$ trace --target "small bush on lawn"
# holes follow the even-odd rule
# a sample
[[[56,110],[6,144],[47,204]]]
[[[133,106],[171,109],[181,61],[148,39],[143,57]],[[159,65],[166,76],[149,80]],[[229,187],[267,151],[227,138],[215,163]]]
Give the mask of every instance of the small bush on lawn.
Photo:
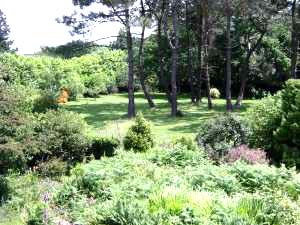
[[[220,91],[216,88],[212,88],[211,90],[210,88],[210,93],[211,97],[215,99],[219,99],[221,95]]]
[[[74,162],[81,161],[84,157],[86,153],[88,146],[88,140],[86,134],[86,129],[87,129],[85,121],[78,114],[70,112],[60,110],[58,111],[49,111],[44,114],[40,114],[39,119],[39,124],[36,130],[38,134],[38,140],[41,145],[41,149],[45,149],[40,157],[41,160],[45,160],[56,157],[66,161]]]
[[[10,188],[8,182],[8,181],[5,177],[0,175],[0,207],[1,205],[1,204],[5,202],[9,197],[10,193]]]
[[[43,177],[58,177],[62,176],[66,174],[68,170],[68,166],[67,163],[62,160],[58,158],[54,158],[47,161],[43,162],[39,164],[37,168],[37,172]]]
[[[225,156],[230,148],[236,147],[243,144],[247,144],[250,131],[249,130],[246,123],[242,121],[240,117],[229,114],[222,115],[223,116],[203,122],[200,127],[199,132],[197,136],[198,145],[206,151],[211,158],[217,161]]]
[[[246,145],[241,145],[241,146],[234,148],[230,149],[228,153],[225,157],[225,161],[231,163],[232,163],[239,160],[245,161],[246,163],[253,164],[267,164],[268,162],[268,160],[266,156],[266,152],[260,149],[251,149]]]
[[[94,138],[92,141],[89,151],[94,155],[95,159],[99,159],[103,156],[111,157],[112,156],[115,154],[115,150],[120,146],[120,141],[117,139],[113,137],[109,138],[110,137],[97,137],[99,138]]]
[[[124,139],[124,148],[127,150],[132,150],[138,152],[144,152],[150,149],[154,144],[153,136],[150,123],[144,118],[142,114],[138,114],[135,120],[135,123],[129,129]]]

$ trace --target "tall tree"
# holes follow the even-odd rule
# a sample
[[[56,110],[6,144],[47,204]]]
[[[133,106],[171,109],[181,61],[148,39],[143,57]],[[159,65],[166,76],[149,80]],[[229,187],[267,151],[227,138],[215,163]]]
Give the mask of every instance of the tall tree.
[[[171,76],[171,116],[176,117],[178,112],[177,107],[177,83],[178,61],[178,56],[179,42],[178,25],[178,21],[180,2],[179,0],[171,0],[171,3],[169,4],[171,12],[171,16],[172,24],[171,35],[169,34],[168,23],[168,9],[166,12],[164,20],[164,27],[165,33],[168,38],[169,44],[171,48],[172,52],[172,69]]]
[[[299,32],[300,26],[300,5],[298,1],[299,0],[293,0],[292,5],[292,10],[291,8],[292,14],[292,20],[291,39],[291,77],[293,78],[297,78],[297,63],[299,56],[298,54],[300,45],[299,46],[300,30]]]
[[[196,104],[197,100],[194,85],[194,76],[192,60],[192,45],[191,26],[191,18],[192,14],[190,1],[188,0],[186,0],[185,3],[186,7],[185,11],[186,29],[187,42],[188,50],[187,48],[188,53],[187,58],[187,67],[188,79],[190,88],[191,96],[191,102]]]
[[[237,20],[235,21],[235,25],[237,29],[238,34],[241,38],[241,44],[243,48],[245,53],[243,59],[241,63],[240,74],[240,85],[239,92],[235,106],[238,109],[240,109],[244,95],[248,78],[249,78],[250,66],[250,60],[254,53],[260,46],[262,42],[264,37],[268,31],[270,21],[277,12],[276,9],[277,9],[276,5],[273,5],[272,1],[264,0],[262,1],[241,1],[240,6],[241,12],[238,16]]]
[[[170,104],[171,102],[171,95],[169,87],[169,83],[167,75],[164,68],[165,60],[165,52],[163,36],[163,29],[164,17],[166,14],[168,0],[146,0],[146,3],[151,11],[151,13],[154,17],[157,24],[157,31],[156,40],[158,49],[157,54],[158,69],[157,74],[159,81],[160,87],[161,85],[166,93],[166,95],[169,102]]]
[[[202,101],[202,72],[202,55],[203,35],[203,12],[202,5],[200,1],[196,1],[196,5],[195,3],[197,13],[196,16],[196,29],[197,49],[197,70],[198,68],[197,77],[197,81],[196,98],[196,102],[198,102],[198,103]]]
[[[5,14],[0,10],[0,52],[9,51],[11,46],[13,42],[9,40],[10,29],[7,23]]]
[[[147,17],[144,2],[143,0],[140,0],[140,4],[141,18],[140,16],[142,30],[141,34],[138,58],[139,58],[139,63],[138,68],[141,86],[144,93],[144,95],[148,102],[150,108],[154,108],[155,106],[151,96],[145,83],[145,79],[144,64],[144,48],[145,34],[145,30],[147,22],[149,18]]]
[[[121,23],[124,26],[126,34],[126,38],[128,58],[128,118],[133,118],[136,114],[135,110],[134,87],[134,71],[133,48],[133,40],[131,30],[131,26],[135,18],[136,20],[136,8],[134,4],[136,2],[133,0],[73,0],[73,4],[82,8],[90,6],[96,2],[99,6],[98,10],[94,6],[92,11],[87,14],[83,12],[80,14],[80,18],[78,18],[76,13],[71,16],[64,16],[62,22],[67,25],[73,26],[75,33],[85,32],[88,27],[89,23],[100,22],[105,22],[112,21]]]
[[[125,26],[126,30],[127,38],[127,43],[128,63],[128,118],[136,117],[134,116],[136,115],[135,108],[134,89],[134,75],[133,70],[134,66],[133,57],[133,46],[131,30],[130,21],[130,14],[129,7],[128,3],[126,4],[125,5],[125,21],[124,19],[123,21],[121,17],[119,17]]]
[[[204,53],[203,64],[203,71],[206,83],[206,89],[208,101],[208,109],[212,109],[212,98],[210,92],[211,87],[210,84],[210,79],[209,62],[209,58],[210,38],[211,27],[210,14],[210,10],[209,1],[207,0],[203,0],[202,6],[203,12],[202,10],[204,28],[203,31],[203,49]]]
[[[225,8],[227,21],[226,22],[226,38],[227,42],[226,47],[226,107],[227,111],[232,111],[231,92],[231,84],[232,70],[231,66],[232,62],[232,48],[231,29],[231,25],[232,21],[231,19],[232,17],[231,0],[225,0]]]

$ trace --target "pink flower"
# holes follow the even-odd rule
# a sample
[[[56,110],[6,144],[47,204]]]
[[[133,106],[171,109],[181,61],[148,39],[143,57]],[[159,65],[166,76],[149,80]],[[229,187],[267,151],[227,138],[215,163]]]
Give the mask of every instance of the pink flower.
[[[239,160],[242,160],[250,164],[266,164],[269,162],[266,156],[266,153],[261,149],[252,149],[250,148],[246,145],[241,145],[241,146],[234,148],[230,149],[228,153],[225,158],[226,161],[230,163],[232,163]]]

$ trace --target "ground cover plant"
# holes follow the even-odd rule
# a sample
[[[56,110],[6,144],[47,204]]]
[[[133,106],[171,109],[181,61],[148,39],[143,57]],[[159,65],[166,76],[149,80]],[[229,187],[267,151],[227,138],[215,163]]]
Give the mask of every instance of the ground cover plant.
[[[96,160],[84,165],[79,165],[72,169],[70,176],[63,178],[58,184],[48,179],[41,180],[31,173],[21,176],[10,176],[8,180],[10,185],[15,185],[17,181],[30,182],[32,188],[36,188],[37,192],[30,194],[23,184],[19,184],[17,190],[23,190],[18,195],[14,195],[1,210],[12,210],[11,207],[19,207],[24,211],[19,219],[26,224],[32,224],[34,220],[42,224],[71,224],[101,224],[105,225],[118,224],[207,224],[299,224],[300,208],[298,201],[300,186],[300,175],[293,169],[288,169],[283,166],[279,168],[272,166],[256,164],[252,165],[240,161],[233,164],[214,165],[200,149],[194,150],[188,150],[186,146],[178,144],[172,147],[161,146],[144,153],[138,153],[122,151],[112,158],[105,157],[100,160]],[[51,185],[54,189],[46,190],[44,185]],[[159,157],[164,151],[168,152],[166,157]],[[22,201],[26,197],[26,204]]]

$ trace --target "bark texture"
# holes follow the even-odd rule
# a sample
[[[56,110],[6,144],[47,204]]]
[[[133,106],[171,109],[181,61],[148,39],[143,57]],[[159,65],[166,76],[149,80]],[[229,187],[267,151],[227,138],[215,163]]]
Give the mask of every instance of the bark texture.
[[[126,9],[125,11],[126,27],[127,46],[128,58],[128,118],[132,118],[136,116],[135,108],[134,89],[134,79],[133,66],[134,68],[133,61],[133,55],[132,40],[132,36],[130,26],[130,20],[129,9]]]

